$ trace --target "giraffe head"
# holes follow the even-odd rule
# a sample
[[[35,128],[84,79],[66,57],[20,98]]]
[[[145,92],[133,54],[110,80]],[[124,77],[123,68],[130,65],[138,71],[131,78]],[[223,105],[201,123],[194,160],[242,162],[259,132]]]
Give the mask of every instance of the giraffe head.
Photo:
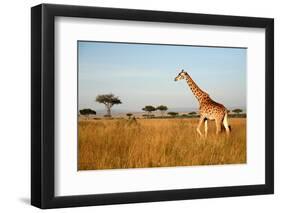
[[[174,80],[177,81],[179,80],[186,79],[187,75],[188,77],[187,71],[186,73],[183,69],[177,76]]]

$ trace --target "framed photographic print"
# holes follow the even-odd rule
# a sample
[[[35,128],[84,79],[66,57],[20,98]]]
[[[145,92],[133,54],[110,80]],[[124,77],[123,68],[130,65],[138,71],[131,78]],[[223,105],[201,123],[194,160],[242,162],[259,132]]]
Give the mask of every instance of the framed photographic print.
[[[265,18],[229,16],[172,12],[42,4],[31,8],[31,57],[32,95],[31,186],[31,204],[40,208],[52,208],[129,203],[268,194],[273,194],[274,187],[274,19]]]

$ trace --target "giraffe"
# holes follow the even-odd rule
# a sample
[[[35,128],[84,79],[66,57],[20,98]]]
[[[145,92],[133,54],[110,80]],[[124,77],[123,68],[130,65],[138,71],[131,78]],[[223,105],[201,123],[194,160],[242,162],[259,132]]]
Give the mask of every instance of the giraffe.
[[[202,135],[200,128],[203,122],[204,122],[205,130],[205,137],[207,137],[208,127],[208,120],[215,120],[216,126],[216,134],[219,134],[221,131],[222,124],[223,125],[227,133],[228,136],[230,131],[230,126],[228,125],[227,114],[227,110],[223,105],[212,100],[209,95],[198,87],[197,85],[189,75],[188,73],[183,70],[182,70],[175,79],[175,81],[176,81],[184,79],[188,82],[187,83],[195,97],[198,101],[200,106],[199,109],[200,117],[198,125],[196,130],[201,137]]]

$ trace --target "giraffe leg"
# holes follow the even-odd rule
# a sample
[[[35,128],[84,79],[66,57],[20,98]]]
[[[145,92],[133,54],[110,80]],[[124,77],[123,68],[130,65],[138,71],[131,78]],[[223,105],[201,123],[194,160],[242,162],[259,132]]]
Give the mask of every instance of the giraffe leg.
[[[207,138],[208,128],[208,120],[206,118],[204,122],[205,130],[205,138]]]
[[[222,131],[221,130],[222,119],[217,119],[215,120],[216,124],[216,134],[218,134]]]
[[[226,113],[223,120],[223,124],[226,130],[227,135],[229,135],[230,130],[229,127],[227,119],[227,113]]]
[[[196,129],[199,135],[202,136],[202,134],[200,130],[200,128],[202,124],[203,120],[204,122],[204,117],[200,117],[199,123],[198,124],[197,129]]]

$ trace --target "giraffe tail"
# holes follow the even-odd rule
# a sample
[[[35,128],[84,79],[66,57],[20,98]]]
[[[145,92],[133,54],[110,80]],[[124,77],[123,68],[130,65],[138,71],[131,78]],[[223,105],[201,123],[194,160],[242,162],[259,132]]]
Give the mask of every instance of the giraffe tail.
[[[225,131],[230,132],[231,131],[231,127],[228,123],[228,114],[226,110],[223,121],[224,130],[227,130]]]

